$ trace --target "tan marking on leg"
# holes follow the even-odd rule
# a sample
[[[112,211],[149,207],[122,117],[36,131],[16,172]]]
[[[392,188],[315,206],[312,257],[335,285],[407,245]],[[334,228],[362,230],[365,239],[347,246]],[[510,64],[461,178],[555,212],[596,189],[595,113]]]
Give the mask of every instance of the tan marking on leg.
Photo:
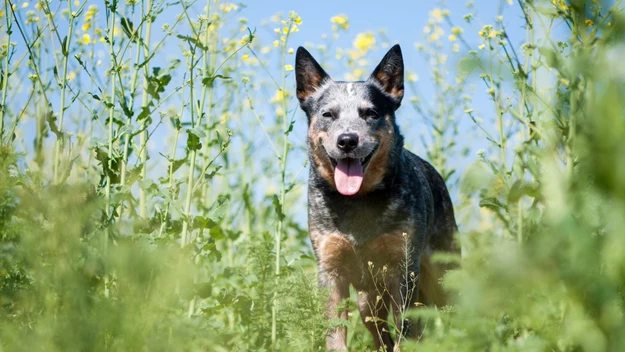
[[[359,250],[360,257],[363,261],[372,263],[374,267],[379,268],[387,267],[387,272],[391,273],[395,276],[403,271],[406,254],[406,239],[400,234],[384,234],[364,244]]]
[[[333,277],[339,277],[348,282],[353,282],[352,280],[359,277],[358,273],[359,265],[353,243],[345,237],[340,235],[330,234],[322,237],[319,244],[318,255],[320,268]]]
[[[328,303],[326,307],[326,319],[337,318],[347,320],[348,318],[348,312],[346,308],[338,310],[341,302],[349,298],[349,284],[337,279],[331,289]],[[346,340],[347,328],[345,327],[339,327],[329,330],[326,336],[326,348],[329,350],[347,350]]]

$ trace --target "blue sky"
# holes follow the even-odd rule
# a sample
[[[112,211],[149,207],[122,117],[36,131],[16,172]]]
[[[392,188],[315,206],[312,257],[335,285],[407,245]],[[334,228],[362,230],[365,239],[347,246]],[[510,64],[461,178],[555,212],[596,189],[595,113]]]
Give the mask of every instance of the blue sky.
[[[285,16],[292,10],[301,16],[303,22],[299,27],[299,31],[290,38],[289,46],[295,47],[309,43],[319,44],[323,42],[322,36],[331,34],[331,17],[342,14],[349,18],[350,27],[347,32],[341,32],[333,47],[350,48],[358,32],[385,30],[390,44],[399,43],[402,47],[406,68],[419,76],[418,88],[426,104],[434,94],[431,69],[416,48],[414,43],[426,41],[424,31],[430,11],[435,8],[449,9],[451,21],[456,25],[464,28],[464,37],[473,48],[477,47],[479,38],[477,34],[484,24],[494,24],[498,14],[503,16],[503,24],[513,45],[518,48],[525,40],[525,32],[521,10],[515,2],[512,6],[505,0],[476,0],[472,9],[468,9],[466,1],[451,0],[446,2],[424,1],[386,1],[370,2],[350,0],[346,1],[296,1],[274,0],[269,1],[249,0],[245,6],[239,6],[239,12],[231,15],[235,17],[246,17],[250,29],[256,29],[260,41],[265,45],[270,45],[275,36],[273,32],[274,24],[264,25],[276,12]],[[408,144],[417,148],[416,153],[423,155],[422,146],[415,142],[426,126],[418,117],[415,111],[405,103],[397,114]],[[475,85],[473,99],[471,107],[487,121],[494,120],[493,105],[482,82],[476,77],[471,81]],[[166,47],[156,59],[154,65],[166,66],[172,58],[183,59],[180,48],[182,42],[174,37],[167,41]],[[485,138],[474,133],[471,138],[482,137],[474,140],[458,141],[471,149],[471,156],[462,160],[450,160],[460,171],[476,159],[474,151],[483,147]],[[156,19],[153,44],[162,33],[160,28],[163,23],[173,23],[182,10],[178,4],[170,7]],[[296,113],[297,121],[291,138],[297,146],[303,147],[306,134],[306,120],[302,111]],[[168,132],[161,127],[153,137],[153,143],[159,144],[150,152],[153,160],[163,160],[156,152],[167,152],[169,146],[161,142]],[[473,122],[460,110],[459,116],[453,116],[461,120],[459,136],[466,137],[474,128]],[[381,59],[387,49],[378,44],[376,49],[367,55],[370,70]],[[34,124],[32,120],[24,125],[24,144],[27,149],[31,146],[34,133]],[[342,79],[347,72],[343,66],[335,65],[328,70],[333,78]],[[451,71],[455,69],[455,63],[466,54],[464,49],[456,55],[447,48]],[[305,158],[301,150],[295,153],[291,169],[294,173],[301,165],[301,159]],[[193,8],[200,15],[206,1],[198,1]],[[467,24],[462,17],[470,12],[475,14],[471,24]],[[271,62],[272,69],[278,71],[280,64]],[[295,82],[291,74],[288,83],[294,88]],[[58,112],[59,102],[56,98],[53,104]],[[253,116],[245,116],[251,123],[255,123]],[[60,32],[66,32],[68,28],[60,25]],[[179,34],[185,34],[189,31],[182,27]],[[299,179],[305,180],[307,172],[303,172]],[[100,15],[104,23],[104,12],[101,8]],[[450,31],[445,26],[445,39]],[[294,54],[288,57],[293,64]],[[494,129],[494,123],[487,126]],[[130,18],[133,14],[124,14]],[[182,138],[181,145],[186,141]],[[179,80],[175,85],[181,85]]]

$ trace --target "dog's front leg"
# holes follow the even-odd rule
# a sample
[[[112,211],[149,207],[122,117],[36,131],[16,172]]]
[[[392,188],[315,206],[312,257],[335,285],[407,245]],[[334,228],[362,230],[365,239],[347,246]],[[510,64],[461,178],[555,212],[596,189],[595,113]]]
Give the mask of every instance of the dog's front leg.
[[[320,287],[329,289],[329,299],[326,308],[326,319],[338,318],[347,320],[348,316],[347,306],[341,307],[341,302],[349,298],[349,283],[342,280],[327,273],[320,273],[319,278]],[[326,348],[329,350],[347,350],[346,339],[347,328],[344,326],[330,329],[328,332],[326,339]]]

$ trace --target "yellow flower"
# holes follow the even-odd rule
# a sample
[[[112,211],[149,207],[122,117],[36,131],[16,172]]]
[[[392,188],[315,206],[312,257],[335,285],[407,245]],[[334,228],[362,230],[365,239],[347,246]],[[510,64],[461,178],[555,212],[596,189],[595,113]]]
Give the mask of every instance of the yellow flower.
[[[365,52],[371,49],[375,46],[375,38],[371,32],[366,32],[368,33],[361,33],[357,35],[354,41],[353,46],[363,52]]]
[[[289,48],[288,50],[288,54],[293,54],[294,53],[294,49],[293,48]]]
[[[288,64],[284,66],[285,71],[292,71],[294,69],[292,65]]]
[[[269,47],[263,47],[262,49],[261,47],[261,52],[262,54],[266,54],[270,52],[271,50],[271,48]]]
[[[444,31],[443,30],[440,26],[436,26],[434,29],[434,30],[430,35],[428,39],[431,42],[433,42],[439,39],[444,35]]]
[[[349,26],[349,22],[347,16],[340,14],[342,15],[338,15],[331,18],[331,22],[336,25],[338,29],[348,30]]]
[[[348,55],[351,60],[355,60],[359,59],[362,55],[362,54],[360,51],[356,50],[348,50]]]
[[[88,33],[84,33],[86,34],[83,34],[82,40],[85,45],[87,45],[91,43],[92,41],[90,35]]]
[[[477,47],[481,50],[483,50],[485,46],[485,44],[481,44]]]
[[[244,55],[243,54],[241,58],[244,62],[245,61],[249,58],[249,55],[245,54]]]
[[[588,19],[584,21],[586,22],[585,23],[587,27],[591,27],[595,24],[594,23],[592,20]]]
[[[277,40],[276,40],[273,42],[273,46],[276,47],[280,46],[279,45],[279,41]]]
[[[285,96],[288,96],[288,91],[285,95],[284,92],[282,89],[278,89],[276,92],[276,94],[274,96],[270,101],[271,103],[275,103],[280,102],[284,99]]]
[[[452,27],[451,30],[452,33],[456,35],[462,34],[463,33],[463,29],[459,27]]]
[[[441,23],[443,20],[443,12],[438,8],[434,8],[429,14],[433,21],[437,23]]]
[[[289,29],[286,27],[284,27],[282,31],[284,34],[288,34],[289,33]]]
[[[457,39],[456,35],[452,34],[451,33],[448,37],[449,41],[453,42],[454,41]]]
[[[364,71],[362,68],[355,68],[353,72],[352,73],[348,73],[345,75],[345,79],[350,81],[359,80],[362,78],[365,72]]]
[[[24,2],[21,7],[23,8],[27,8],[29,5],[29,3],[28,2]]]
[[[567,5],[565,0],[551,0],[552,4],[558,9],[564,11],[568,10],[568,5]]]
[[[238,6],[234,4],[230,4],[226,3],[224,4],[220,4],[220,11],[221,9],[224,13],[228,13],[234,10],[238,10]]]
[[[82,28],[83,31],[88,31],[90,29],[91,25],[91,23],[89,22],[87,22],[83,24],[81,28]]]
[[[410,72],[412,73],[408,73],[407,77],[406,75],[406,80],[409,82],[416,82],[418,79],[418,75],[414,73]]]
[[[0,10],[0,18],[4,17],[5,12],[2,10]]]
[[[460,45],[458,44],[454,44],[452,48],[452,50],[454,53],[458,53],[460,49]]]
[[[302,21],[300,16],[298,15],[297,14],[293,21],[296,25],[301,25]]]

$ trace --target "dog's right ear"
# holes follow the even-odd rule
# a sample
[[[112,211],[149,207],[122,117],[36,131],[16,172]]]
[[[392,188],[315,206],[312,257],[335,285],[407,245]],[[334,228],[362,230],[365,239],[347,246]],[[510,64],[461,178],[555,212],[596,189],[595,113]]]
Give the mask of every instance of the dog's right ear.
[[[296,76],[297,96],[301,104],[317,90],[322,85],[324,81],[330,78],[318,63],[306,49],[302,47],[299,47],[296,54],[295,71]]]

